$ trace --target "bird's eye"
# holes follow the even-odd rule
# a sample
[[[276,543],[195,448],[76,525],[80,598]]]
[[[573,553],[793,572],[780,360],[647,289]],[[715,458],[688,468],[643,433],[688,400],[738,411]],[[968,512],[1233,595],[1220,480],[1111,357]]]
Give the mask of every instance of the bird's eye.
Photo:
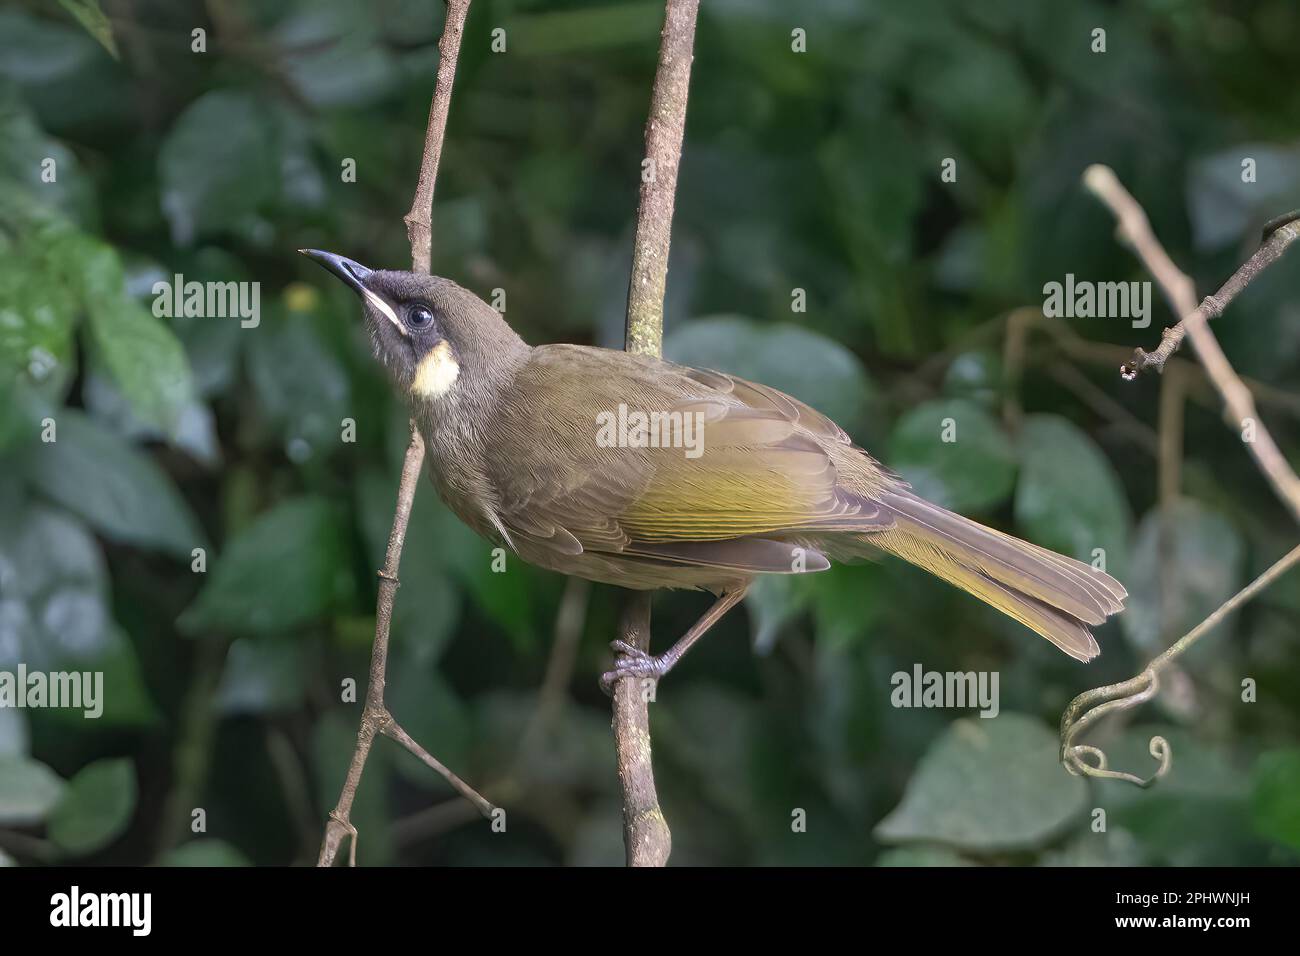
[[[408,325],[413,329],[418,330],[426,329],[432,325],[434,317],[432,311],[424,305],[416,305],[409,310],[407,318]]]

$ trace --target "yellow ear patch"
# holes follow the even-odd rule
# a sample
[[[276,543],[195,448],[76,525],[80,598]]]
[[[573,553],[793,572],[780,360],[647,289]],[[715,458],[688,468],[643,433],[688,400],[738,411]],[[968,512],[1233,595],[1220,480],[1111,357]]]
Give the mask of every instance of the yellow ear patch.
[[[411,389],[412,393],[422,398],[437,398],[446,394],[454,384],[459,374],[459,366],[453,357],[448,342],[444,339],[422,359],[417,369]]]

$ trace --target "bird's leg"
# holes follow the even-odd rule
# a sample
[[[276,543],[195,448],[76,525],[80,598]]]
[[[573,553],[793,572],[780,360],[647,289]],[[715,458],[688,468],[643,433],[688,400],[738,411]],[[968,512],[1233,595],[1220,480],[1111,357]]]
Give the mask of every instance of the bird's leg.
[[[602,675],[600,682],[602,689],[611,694],[614,683],[625,677],[661,679],[709,629],[743,598],[749,586],[747,582],[734,589],[724,592],[696,623],[665,653],[654,656],[622,640],[611,641],[611,647],[617,655],[614,669]]]

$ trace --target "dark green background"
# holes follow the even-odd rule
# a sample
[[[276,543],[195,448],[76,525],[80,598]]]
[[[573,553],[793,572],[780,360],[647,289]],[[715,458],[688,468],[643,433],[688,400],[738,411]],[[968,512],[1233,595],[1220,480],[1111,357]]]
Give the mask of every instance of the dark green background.
[[[1124,384],[1116,367],[1133,345],[1154,346],[1169,315],[1158,296],[1150,329],[1115,319],[1068,320],[1065,329],[1098,349],[1032,329],[1022,368],[1004,362],[1008,312],[1040,306],[1045,281],[1145,278],[1079,175],[1092,162],[1109,163],[1146,207],[1171,252],[1209,292],[1254,248],[1263,221],[1300,204],[1300,89],[1295,61],[1300,15],[1293,2],[1016,2],[705,0],[701,11],[669,276],[666,349],[670,357],[762,379],[818,405],[926,493],[998,527],[1088,559],[1098,546],[1132,593],[1129,611],[1099,632],[1103,656],[1086,668],[970,598],[897,561],[767,582],[664,682],[652,711],[658,781],[678,863],[1295,863],[1300,849],[1300,576],[1285,578],[1189,653],[1159,699],[1101,735],[1115,766],[1147,774],[1152,732],[1174,741],[1174,771],[1152,791],[1071,779],[1056,761],[1055,721],[1075,693],[1126,676],[1294,544],[1297,533],[1204,386],[1191,376],[1179,503],[1171,503],[1163,561],[1156,504],[1159,376]],[[410,262],[405,232],[436,61],[442,4],[432,2],[103,2],[105,25],[86,2],[9,4],[0,14],[0,667],[102,669],[110,697],[98,722],[60,711],[0,711],[0,860],[35,862],[310,862],[352,748],[360,705],[339,702],[341,680],[364,681],[380,565],[406,422],[369,355],[352,296],[293,250],[312,245],[394,269]],[[493,575],[487,546],[458,525],[422,485],[402,567],[388,691],[395,716],[448,765],[508,808],[507,833],[494,834],[413,758],[380,740],[355,807],[362,863],[504,864],[621,862],[621,818],[606,699],[598,691],[622,597],[610,588],[566,592],[583,617],[575,664],[552,720],[532,725],[566,581],[519,565]],[[434,213],[434,269],[485,295],[504,288],[507,317],[528,340],[621,344],[631,233],[661,4],[475,1],[465,36]],[[1299,448],[1300,269],[1294,253],[1256,283],[1215,327],[1283,450]],[[1002,716],[890,707],[890,675],[919,663],[929,670],[998,670]],[[233,319],[156,320],[149,311],[151,284],[181,272],[187,279],[261,282],[261,326],[245,330]],[[705,607],[704,596],[677,593],[655,601],[656,647],[666,647]],[[937,441],[945,416],[959,423],[957,444]],[[1239,181],[1244,156],[1258,161],[1258,182]],[[207,573],[191,571],[191,548],[207,548]],[[958,160],[957,183],[939,181],[944,157]],[[207,30],[207,53],[189,51],[194,27]],[[58,422],[55,444],[38,440],[45,416]],[[791,29],[807,31],[807,53],[791,52]],[[57,183],[40,182],[44,158],[57,160]],[[807,312],[791,312],[792,289],[806,289]],[[194,807],[206,811],[206,834],[190,832]],[[1107,809],[1106,833],[1091,830],[1094,807]],[[356,421],[356,443],[339,441],[344,418]],[[341,182],[343,159],[356,160],[357,182]]]

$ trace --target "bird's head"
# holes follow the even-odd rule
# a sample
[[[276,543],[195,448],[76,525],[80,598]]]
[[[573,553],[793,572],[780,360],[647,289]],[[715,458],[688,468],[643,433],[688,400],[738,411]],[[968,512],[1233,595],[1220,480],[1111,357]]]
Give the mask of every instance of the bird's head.
[[[376,357],[384,365],[398,390],[412,402],[437,403],[465,390],[468,384],[475,390],[490,388],[501,372],[510,368],[514,359],[528,348],[490,305],[449,279],[404,271],[372,270],[348,258],[326,251],[305,249],[300,251],[336,276],[359,295]]]

